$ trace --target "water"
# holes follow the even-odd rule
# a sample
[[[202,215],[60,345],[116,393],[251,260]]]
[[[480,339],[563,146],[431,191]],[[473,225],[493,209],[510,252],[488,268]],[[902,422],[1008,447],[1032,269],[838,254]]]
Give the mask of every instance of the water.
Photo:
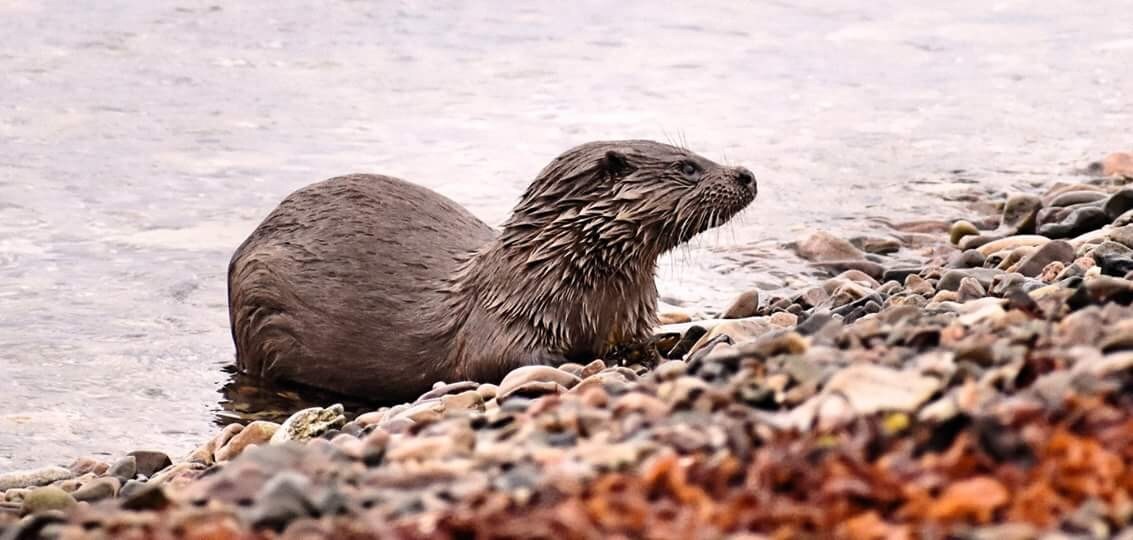
[[[664,6],[651,2],[399,2],[246,0],[238,3],[110,1],[78,5],[56,0],[0,0],[0,470],[67,461],[83,454],[114,456],[142,447],[184,453],[213,432],[233,351],[227,327],[224,276],[230,252],[283,195],[307,183],[349,171],[381,172],[412,179],[454,198],[490,223],[499,224],[527,181],[558,152],[586,140],[639,137],[680,142],[713,159],[749,166],[759,176],[760,198],[742,220],[664,262],[660,283],[665,297],[714,310],[747,287],[780,288],[807,271],[778,246],[819,227],[843,234],[878,231],[874,217],[895,220],[964,215],[963,204],[946,201],[973,180],[995,189],[1018,189],[1052,181],[1104,153],[1131,147],[1129,89],[1133,89],[1133,12],[1120,0],[1083,3],[961,0],[944,7],[938,2],[704,2]]]

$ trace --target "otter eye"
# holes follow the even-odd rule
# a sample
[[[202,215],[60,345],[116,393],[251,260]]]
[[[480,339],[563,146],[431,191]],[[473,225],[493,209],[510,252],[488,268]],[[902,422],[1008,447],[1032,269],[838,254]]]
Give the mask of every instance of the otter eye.
[[[700,172],[700,168],[696,164],[692,162],[683,162],[680,167],[680,171],[685,175],[690,177],[694,177]]]

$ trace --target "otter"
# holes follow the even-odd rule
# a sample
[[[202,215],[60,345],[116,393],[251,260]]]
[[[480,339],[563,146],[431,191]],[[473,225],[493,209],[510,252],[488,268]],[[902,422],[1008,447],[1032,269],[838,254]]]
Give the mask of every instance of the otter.
[[[286,197],[235,251],[228,268],[229,317],[239,371],[271,380],[281,380],[381,402],[411,401],[439,381],[498,382],[509,371],[520,366],[590,360],[601,357],[613,344],[646,340],[656,322],[657,291],[654,278],[657,257],[704,231],[722,224],[751,203],[757,195],[756,178],[747,168],[720,165],[683,148],[646,140],[590,142],[566,151],[540,171],[498,232],[443,195],[390,176],[359,174],[336,177],[304,187]]]

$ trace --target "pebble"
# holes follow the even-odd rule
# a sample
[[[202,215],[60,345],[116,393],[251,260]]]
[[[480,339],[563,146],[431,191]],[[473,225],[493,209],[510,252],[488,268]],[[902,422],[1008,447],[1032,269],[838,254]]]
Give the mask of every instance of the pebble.
[[[273,422],[263,421],[253,421],[246,426],[229,440],[225,445],[214,453],[214,459],[218,462],[228,461],[236,457],[252,445],[259,445],[268,444],[279,430],[280,425]]]
[[[306,441],[319,436],[328,431],[345,425],[346,421],[343,405],[335,404],[325,408],[319,407],[309,408],[296,412],[281,424],[270,440],[273,445],[288,441]]]
[[[72,478],[76,475],[70,469],[54,466],[49,466],[35,469],[0,473],[0,491],[15,488],[22,488],[43,486],[55,482]]]
[[[1075,250],[1068,242],[1061,240],[1055,240],[1042,245],[1020,262],[1015,271],[1027,277],[1035,277],[1041,274],[1046,267],[1052,263],[1071,263],[1075,257]]]
[[[1090,206],[1074,209],[1068,216],[1055,223],[1050,223],[1040,226],[1037,232],[1044,237],[1055,239],[1060,238],[1071,238],[1089,232],[1107,225],[1112,220],[1103,209]]]
[[[721,317],[725,319],[736,319],[750,317],[756,315],[759,307],[759,291],[753,289],[740,294],[724,312]]]
[[[151,450],[136,450],[127,454],[135,459],[136,467],[136,473],[148,478],[153,476],[158,472],[173,465],[171,458],[163,452]]]
[[[116,495],[122,483],[115,477],[109,476],[95,479],[85,484],[71,494],[76,501],[94,502],[113,497]]]
[[[23,499],[21,509],[21,515],[36,514],[49,511],[62,511],[70,509],[76,505],[76,501],[72,495],[55,486],[45,486],[32,489]]]
[[[1088,173],[1103,176],[1120,176],[1122,175],[1133,176],[1133,153],[1123,152],[1116,152],[1108,155],[1098,162],[1091,163],[1088,168]]]
[[[1034,232],[1037,214],[1043,205],[1041,198],[1035,195],[1027,194],[1015,194],[1007,199],[1001,218],[1000,229],[1006,231],[1010,234],[1029,234]]]
[[[501,382],[499,386],[499,399],[504,399],[529,383],[548,383],[570,389],[581,381],[582,378],[552,367],[539,365],[521,367],[510,372]],[[528,390],[536,389],[536,386],[527,386]]]
[[[952,224],[949,230],[949,241],[954,245],[959,245],[962,239],[968,236],[978,236],[980,233],[979,229],[973,224],[967,221],[961,220]]]
[[[823,262],[864,259],[864,254],[849,241],[819,230],[797,244],[796,253],[803,259],[814,262]]]
[[[1015,235],[991,241],[982,245],[977,248],[978,252],[986,258],[996,252],[1013,250],[1019,247],[1037,247],[1050,241],[1050,239],[1044,235]]]
[[[107,474],[118,478],[123,482],[134,478],[137,474],[137,461],[135,457],[127,455],[115,462],[109,469]]]

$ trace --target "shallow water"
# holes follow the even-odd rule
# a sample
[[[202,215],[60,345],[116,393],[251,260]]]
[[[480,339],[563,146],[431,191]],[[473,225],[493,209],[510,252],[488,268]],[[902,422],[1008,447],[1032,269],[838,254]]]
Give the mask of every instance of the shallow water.
[[[497,225],[531,177],[558,152],[586,140],[641,137],[679,142],[709,157],[750,167],[759,179],[760,197],[740,221],[666,260],[659,283],[666,298],[711,311],[748,286],[779,289],[807,271],[778,246],[818,227],[849,235],[877,228],[875,217],[896,220],[964,215],[963,203],[946,201],[975,182],[999,191],[1050,182],[1108,151],[1133,147],[1129,89],[1133,89],[1133,10],[1119,0],[1084,3],[961,0],[944,9],[939,2],[706,2],[662,8],[653,2],[525,2],[520,8],[492,2],[282,2],[251,0],[236,3],[112,1],[82,6],[55,0],[0,1],[0,398],[0,470],[153,447],[178,456],[206,438],[217,420],[231,352],[223,276],[230,252],[282,196],[306,183],[349,171],[383,172],[434,187]]]

